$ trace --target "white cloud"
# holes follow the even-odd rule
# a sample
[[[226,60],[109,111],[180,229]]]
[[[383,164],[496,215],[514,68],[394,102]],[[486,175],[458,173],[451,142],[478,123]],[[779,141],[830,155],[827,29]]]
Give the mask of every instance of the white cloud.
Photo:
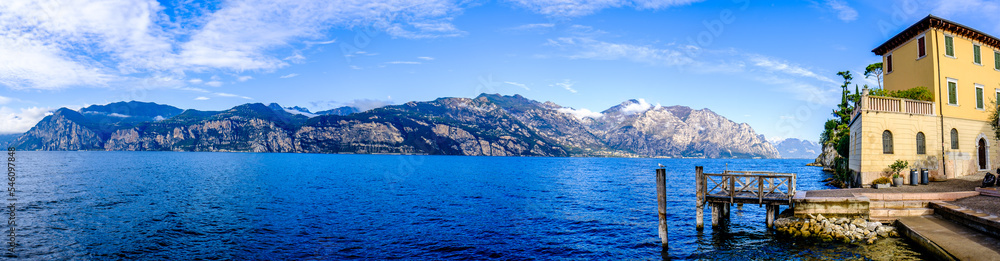
[[[399,64],[416,65],[421,64],[421,62],[413,61],[389,61],[391,62],[386,62],[386,64]]]
[[[193,100],[209,100],[210,98],[202,96],[198,97]]]
[[[343,105],[344,106],[354,107],[359,109],[361,111],[366,111],[372,109],[379,108],[393,104],[392,100],[386,100],[364,99],[356,99]],[[388,96],[387,99],[391,99],[391,96]]]
[[[1000,13],[1000,2],[989,0],[928,0],[926,1],[920,1],[918,6],[916,3],[900,3],[905,13],[909,5],[914,5],[914,9],[919,8],[929,8],[929,10],[925,9],[921,10],[914,10],[912,17],[913,21],[920,18],[920,14],[931,13],[943,17],[973,17],[985,20],[982,24],[987,25],[993,25],[995,28],[978,28],[978,29],[989,32],[988,30],[1000,31],[1000,16],[992,15],[987,15],[983,16],[982,14],[995,14]],[[910,26],[907,24],[900,26]]]
[[[566,79],[562,82],[560,82],[549,85],[550,86],[560,87],[572,93],[577,93],[577,90],[576,90],[571,87],[576,83],[571,82],[569,79]]]
[[[525,84],[514,82],[507,81],[503,82],[512,85],[517,86],[530,91],[530,88]]]
[[[9,103],[9,102],[13,101],[13,99],[8,97],[0,96],[0,105]]]
[[[858,12],[847,4],[844,0],[826,0],[826,6],[838,12],[838,18],[843,21],[847,22],[851,21],[856,20],[858,16]]]
[[[223,97],[232,97],[245,99],[249,100],[253,100],[254,99],[250,97],[233,94],[228,93],[224,93],[218,92],[219,93],[214,93],[215,95]]]
[[[549,31],[555,27],[555,23],[537,23],[533,24],[526,24],[518,26],[505,29],[505,31],[522,32],[536,32],[540,33],[544,32]]]
[[[240,82],[244,82],[252,79],[254,78],[251,76],[241,76],[236,79]]]
[[[434,60],[434,58],[432,57],[424,56],[420,56],[422,57],[417,57],[417,59],[426,60],[431,61],[429,60]]]
[[[548,39],[548,45],[556,46],[562,48],[572,50],[573,54],[568,55],[568,58],[573,59],[612,60],[628,60],[634,62],[644,63],[656,65],[684,65],[693,63],[694,61],[679,50],[654,48],[650,46],[644,46],[628,44],[605,42],[583,37],[567,37],[554,40]]]
[[[208,93],[209,91],[204,89],[191,87],[179,87],[178,90],[191,91],[197,92]]]
[[[632,103],[626,106],[622,109],[622,112],[626,114],[634,114],[644,112],[654,107],[653,106],[653,105],[640,98],[641,99],[637,99],[638,103]]]
[[[181,76],[188,72],[225,71],[269,71],[288,66],[288,62],[277,57],[288,57],[287,49],[295,43],[318,44],[334,44],[336,40],[316,42],[310,40],[321,38],[332,28],[356,28],[370,32],[372,37],[384,32],[394,37],[426,38],[465,35],[451,23],[468,3],[443,0],[425,0],[400,3],[395,0],[350,1],[305,0],[292,2],[272,0],[227,1],[216,6],[200,5],[163,6],[155,0],[55,1],[16,1],[0,1],[0,80],[0,84],[15,88],[56,89],[74,86],[130,86],[131,79],[163,74]],[[301,61],[301,56],[296,53],[289,62]]]
[[[458,29],[453,25],[450,20],[425,21],[419,22],[412,22],[405,24],[397,23],[387,28],[387,32],[393,37],[397,37],[415,39],[420,39],[446,37],[457,37],[467,35],[467,32]]]
[[[754,78],[754,80],[779,87],[779,91],[789,93],[791,98],[797,100],[806,102],[815,109],[818,106],[828,106],[833,105],[840,101],[840,95],[841,89],[837,86],[828,83],[824,83],[819,86],[810,83],[806,83],[798,79],[774,75],[761,75]]]
[[[195,78],[190,80],[187,82],[194,84],[199,84],[203,83],[203,80],[199,78]]]
[[[211,86],[214,87],[219,87],[223,85],[223,82],[219,81],[210,81],[205,83],[205,85]]]
[[[18,112],[11,108],[5,107],[0,107],[0,134],[23,133],[27,131],[38,123],[42,119],[46,116],[51,114],[52,109],[40,107],[22,108]]]
[[[107,69],[97,64],[87,61],[73,61],[73,55],[60,49],[55,46],[36,40],[31,36],[17,35],[13,33],[19,29],[3,27],[4,16],[0,14],[0,84],[17,89],[57,89],[69,86],[105,86],[111,81],[116,79]],[[0,2],[0,10],[4,10],[4,4]]]
[[[290,78],[298,76],[298,74],[294,73],[290,73],[292,74],[289,74],[281,76],[279,77],[283,79]]]
[[[306,59],[307,58],[300,54],[302,53],[295,52],[297,53],[283,59],[284,60],[289,61],[295,63],[301,63],[305,61]]]
[[[561,17],[572,17],[592,14],[602,9],[630,6],[636,9],[660,9],[679,5],[683,5],[702,1],[704,0],[634,0],[630,1],[624,0],[512,0],[515,4],[537,13],[550,16]]]
[[[569,114],[579,119],[590,118],[599,118],[603,116],[603,114],[596,112],[591,111],[588,109],[582,109],[564,108],[560,108],[556,111],[563,113]]]
[[[317,42],[310,41],[306,41],[307,44],[314,45],[325,45],[334,43],[338,40],[335,39],[331,39],[333,40]]]
[[[754,65],[765,69],[771,71],[779,72],[792,75],[810,78],[829,83],[837,83],[837,82],[827,77],[819,75],[809,70],[796,65],[789,64],[788,62],[780,61],[776,59],[759,55],[748,55],[748,59]]]

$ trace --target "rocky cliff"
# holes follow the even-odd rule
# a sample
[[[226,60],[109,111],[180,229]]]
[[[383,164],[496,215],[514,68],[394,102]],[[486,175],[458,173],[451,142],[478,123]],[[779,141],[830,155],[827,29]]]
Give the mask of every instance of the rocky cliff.
[[[385,153],[493,156],[650,156],[719,158],[742,157],[777,158],[778,152],[746,123],[735,123],[707,109],[697,110],[681,106],[639,108],[645,104],[633,99],[598,114],[585,117],[571,113],[572,109],[549,102],[542,103],[522,97],[483,94],[475,98],[444,98],[423,102],[412,102],[342,115],[333,114],[319,115],[276,105],[246,104],[221,112],[189,110],[178,113],[181,109],[155,104],[118,103],[86,110],[84,114],[61,108],[12,143],[20,149],[37,150],[67,150],[90,149],[141,151],[224,151],[334,153]],[[131,104],[131,110],[114,109]]]
[[[697,110],[682,106],[663,107],[648,105],[636,100],[630,100],[603,112],[604,117],[590,122],[594,129],[607,143],[610,148],[629,151],[645,156],[728,158],[746,158],[751,157],[778,158],[778,151],[761,135],[757,135],[748,124],[733,122],[707,109]]]
[[[26,133],[13,142],[13,146],[20,150],[83,150],[102,149],[105,138],[100,135],[99,129],[95,128],[95,124],[78,112],[70,109],[62,108],[57,110],[51,115],[45,117],[37,124]]]

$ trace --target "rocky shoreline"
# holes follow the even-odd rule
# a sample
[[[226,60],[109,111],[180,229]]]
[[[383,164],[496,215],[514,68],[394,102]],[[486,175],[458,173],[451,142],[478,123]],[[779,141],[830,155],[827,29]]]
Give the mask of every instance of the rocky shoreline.
[[[874,244],[878,238],[898,237],[898,233],[894,227],[858,218],[854,219],[842,218],[827,218],[821,215],[812,216],[810,213],[807,218],[797,218],[793,217],[776,219],[774,222],[775,229],[780,233],[794,237],[811,238],[819,239],[825,241],[840,241],[846,243],[861,243]]]

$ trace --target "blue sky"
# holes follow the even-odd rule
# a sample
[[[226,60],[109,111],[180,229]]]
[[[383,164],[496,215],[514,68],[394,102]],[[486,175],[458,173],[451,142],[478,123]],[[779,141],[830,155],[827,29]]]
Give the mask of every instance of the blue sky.
[[[260,102],[305,107],[314,111],[349,105],[367,107],[447,97],[473,97],[483,92],[520,95],[577,109],[580,115],[598,112],[629,99],[641,99],[653,106],[685,105],[698,109],[708,108],[736,122],[745,122],[770,139],[794,137],[816,141],[831,110],[840,98],[837,71],[850,70],[855,73],[855,83],[876,85],[861,74],[866,65],[881,60],[869,51],[911,24],[931,13],[995,35],[1000,32],[1000,3],[974,0],[951,1],[931,0],[858,1],[836,0],[790,1],[725,0],[721,1],[674,0],[404,1],[275,1],[109,0],[105,1],[15,0],[0,2],[0,133],[24,132],[52,110],[131,100],[147,101],[200,110],[223,110],[243,103]]]

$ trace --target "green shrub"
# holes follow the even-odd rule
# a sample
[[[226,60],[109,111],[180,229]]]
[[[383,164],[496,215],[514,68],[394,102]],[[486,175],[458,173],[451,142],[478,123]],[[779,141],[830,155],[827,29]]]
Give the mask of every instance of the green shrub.
[[[889,91],[882,89],[875,89],[871,90],[870,95],[877,96],[891,97],[908,99],[926,101],[933,101],[934,97],[932,92],[926,87],[918,86],[910,89],[894,91]]]
[[[887,177],[881,177],[879,178],[878,178],[873,181],[872,180],[872,184],[890,184],[891,182],[891,180]]]
[[[889,168],[894,179],[899,177],[899,171],[903,170],[904,169],[908,166],[908,162],[900,160],[896,160],[893,164],[889,165]]]

